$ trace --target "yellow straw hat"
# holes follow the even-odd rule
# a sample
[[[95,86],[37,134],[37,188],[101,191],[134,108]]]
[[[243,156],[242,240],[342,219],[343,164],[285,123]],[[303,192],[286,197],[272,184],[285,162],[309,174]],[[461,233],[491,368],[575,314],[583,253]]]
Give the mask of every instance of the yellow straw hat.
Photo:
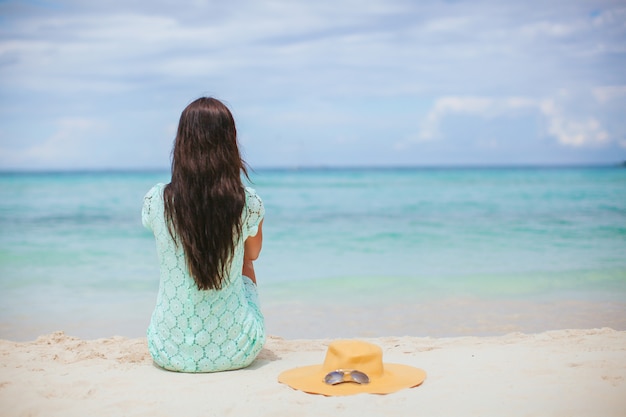
[[[388,394],[406,388],[418,386],[425,380],[426,374],[423,370],[407,365],[387,363],[383,364],[382,355],[382,350],[378,345],[356,340],[342,340],[332,342],[328,348],[323,365],[314,365],[295,368],[283,372],[278,376],[278,381],[301,391],[329,396],[341,396],[361,393]]]

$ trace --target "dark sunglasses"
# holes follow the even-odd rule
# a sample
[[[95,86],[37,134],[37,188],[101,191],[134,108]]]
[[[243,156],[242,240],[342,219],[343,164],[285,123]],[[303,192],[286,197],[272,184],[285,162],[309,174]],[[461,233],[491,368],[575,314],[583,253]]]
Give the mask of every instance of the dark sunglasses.
[[[366,384],[370,382],[369,378],[366,374],[362,372],[357,370],[345,369],[338,369],[328,373],[325,377],[324,380],[325,383],[331,385],[335,385],[346,382],[354,382],[358,384]]]

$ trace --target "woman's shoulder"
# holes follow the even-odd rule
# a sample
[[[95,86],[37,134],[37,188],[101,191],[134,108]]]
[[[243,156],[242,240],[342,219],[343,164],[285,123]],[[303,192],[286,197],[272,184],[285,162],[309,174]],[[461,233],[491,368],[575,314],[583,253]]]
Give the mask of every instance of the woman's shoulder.
[[[255,189],[249,186],[245,186],[246,197],[251,196],[258,196],[258,195]]]
[[[142,212],[142,222],[145,227],[152,229],[151,225],[154,219],[154,213],[160,212],[163,203],[162,202],[163,189],[165,188],[165,184],[161,183],[158,183],[151,188],[144,196]]]
[[[246,200],[246,204],[249,205],[263,205],[262,199],[261,198],[258,194],[255,189],[248,186],[245,187]]]
[[[244,215],[247,219],[252,225],[257,225],[264,216],[265,212],[264,204],[262,200],[253,188],[250,187],[246,187],[246,208],[244,211]]]
[[[163,199],[163,192],[166,184],[161,183],[157,183],[145,194],[144,199],[144,209],[148,208],[154,205],[162,203]]]
[[[144,199],[150,199],[155,196],[158,195],[162,195],[166,184],[162,183],[157,183],[146,193]]]

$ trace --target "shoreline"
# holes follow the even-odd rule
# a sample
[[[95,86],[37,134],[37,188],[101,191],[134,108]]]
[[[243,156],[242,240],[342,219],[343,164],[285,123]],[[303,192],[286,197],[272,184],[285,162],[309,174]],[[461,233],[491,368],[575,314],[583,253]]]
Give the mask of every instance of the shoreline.
[[[328,298],[315,301],[301,298],[289,300],[260,301],[266,322],[266,333],[290,339],[356,338],[398,336],[427,337],[500,336],[513,332],[534,333],[563,329],[583,329],[608,327],[620,331],[626,331],[626,302],[614,300],[599,300],[574,298],[533,300],[509,298],[491,299],[469,296],[452,296],[427,300],[406,301],[399,297],[394,303],[369,297],[356,296],[352,302],[341,302],[342,297],[330,293]],[[131,338],[144,337],[154,306],[154,300],[146,298],[118,299],[116,303],[98,303],[88,299],[71,309],[60,310],[54,303],[48,310],[46,305],[38,305],[38,314],[28,316],[5,310],[0,321],[0,339],[24,342],[35,340],[39,335],[48,334],[61,329],[67,334],[86,339],[94,339],[116,335]]]
[[[84,340],[58,332],[42,336],[31,342],[0,341],[0,409],[7,415],[51,416],[118,415],[148,416],[195,415],[275,416],[290,415],[314,416],[323,415],[414,415],[447,416],[454,415],[479,416],[527,416],[531,415],[570,416],[623,416],[626,409],[626,331],[601,328],[577,330],[558,330],[532,334],[512,333],[503,336],[425,337],[387,337],[361,338],[383,348],[385,362],[407,364],[424,369],[429,377],[421,386],[382,396],[366,394],[346,397],[326,397],[299,392],[277,382],[278,373],[295,367],[321,363],[330,339],[287,339],[271,336],[257,359],[248,369],[212,374],[182,374],[165,371],[153,365],[144,338],[115,337],[90,340]]]

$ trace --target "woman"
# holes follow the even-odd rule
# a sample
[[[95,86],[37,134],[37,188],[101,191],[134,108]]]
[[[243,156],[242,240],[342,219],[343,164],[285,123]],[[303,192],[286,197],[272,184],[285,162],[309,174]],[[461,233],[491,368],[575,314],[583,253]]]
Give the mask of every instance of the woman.
[[[173,151],[171,183],[155,185],[145,196],[142,214],[143,225],[154,232],[160,266],[160,283],[156,305],[147,333],[149,350],[155,362],[165,369],[184,372],[213,372],[246,367],[254,360],[265,342],[264,320],[259,308],[253,262],[258,257],[262,244],[263,203],[254,190],[243,186],[241,174],[248,175],[238,148],[233,116],[226,106],[214,98],[199,98],[185,108],[181,115]]]

